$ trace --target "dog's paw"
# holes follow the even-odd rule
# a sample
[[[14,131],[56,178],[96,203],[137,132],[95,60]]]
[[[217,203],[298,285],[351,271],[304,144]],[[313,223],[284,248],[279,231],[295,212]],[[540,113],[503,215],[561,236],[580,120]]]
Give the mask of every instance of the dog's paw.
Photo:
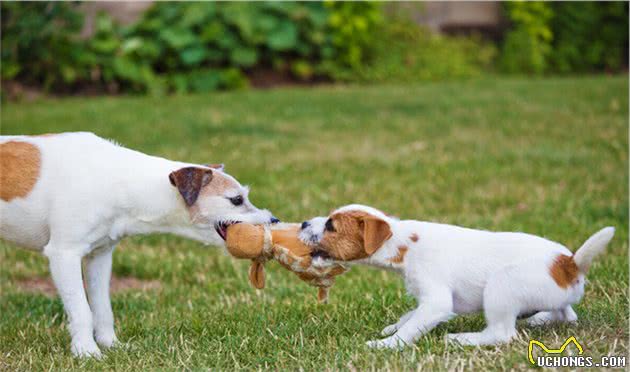
[[[371,348],[382,349],[394,349],[398,350],[403,348],[408,345],[400,338],[395,336],[391,336],[383,339],[377,340],[367,341],[366,345]]]
[[[72,353],[75,357],[82,358],[94,358],[98,359],[102,358],[102,354],[100,350],[94,340],[91,340],[83,342],[73,342],[71,348]]]
[[[397,331],[398,329],[397,323],[386,326],[381,332],[381,336],[386,337],[391,335]]]
[[[112,331],[106,331],[104,332],[97,332],[95,333],[95,337],[96,343],[100,346],[104,348],[110,348],[119,346],[120,343],[117,338],[114,332]]]

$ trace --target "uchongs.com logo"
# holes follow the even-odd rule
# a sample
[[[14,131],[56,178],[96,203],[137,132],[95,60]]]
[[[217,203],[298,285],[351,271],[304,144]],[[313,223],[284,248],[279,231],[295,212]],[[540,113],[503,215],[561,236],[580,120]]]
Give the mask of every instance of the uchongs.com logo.
[[[620,368],[626,367],[626,356],[602,356],[599,360],[595,360],[593,357],[584,355],[584,349],[573,335],[564,342],[560,348],[556,349],[549,348],[544,344],[537,340],[530,340],[528,350],[529,361],[535,366],[556,368],[561,367],[597,367]],[[577,355],[561,355],[570,344],[573,344],[578,351]],[[534,346],[538,346],[543,351],[543,355],[534,357]]]

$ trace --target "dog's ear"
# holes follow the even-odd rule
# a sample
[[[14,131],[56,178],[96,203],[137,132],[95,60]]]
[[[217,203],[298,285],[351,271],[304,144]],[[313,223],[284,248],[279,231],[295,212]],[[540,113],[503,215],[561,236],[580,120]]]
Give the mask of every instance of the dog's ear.
[[[255,288],[259,289],[263,289],[265,285],[265,277],[264,264],[256,260],[252,260],[252,264],[249,270],[249,278],[251,283]]]
[[[391,228],[387,222],[374,216],[369,215],[364,217],[362,221],[364,226],[364,249],[368,255],[372,255],[376,250],[382,246],[382,244],[392,236]]]
[[[218,170],[222,172],[224,172],[225,167],[223,163],[218,163],[220,164],[206,164],[204,165],[210,168]]]
[[[201,188],[207,185],[212,180],[213,174],[211,169],[206,169],[198,167],[184,167],[169,174],[170,183],[177,188],[184,199],[187,206],[193,205],[198,198]]]

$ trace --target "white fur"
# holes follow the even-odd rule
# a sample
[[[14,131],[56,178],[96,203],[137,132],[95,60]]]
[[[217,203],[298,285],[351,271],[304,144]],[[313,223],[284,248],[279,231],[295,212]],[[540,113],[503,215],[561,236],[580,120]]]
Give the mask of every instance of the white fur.
[[[24,198],[16,198],[6,202],[0,199],[0,237],[24,247],[42,252],[49,259],[51,274],[67,313],[72,341],[72,352],[78,356],[100,356],[98,345],[109,347],[115,344],[114,321],[109,298],[109,284],[111,273],[112,253],[118,241],[125,236],[158,232],[175,234],[208,244],[224,246],[224,242],[213,228],[215,223],[226,220],[256,223],[269,223],[272,216],[268,211],[258,209],[247,200],[247,190],[234,180],[235,187],[227,190],[224,195],[200,197],[194,205],[199,210],[192,217],[176,187],[170,184],[169,176],[171,172],[187,166],[206,166],[177,162],[148,155],[124,148],[90,133],[66,133],[43,137],[15,136],[0,136],[0,143],[12,140],[33,143],[41,151],[41,168],[39,178],[31,192]],[[227,197],[242,194],[246,200],[242,206],[232,206]],[[81,262],[85,258],[87,297],[83,285]]]
[[[418,307],[401,317],[398,322],[385,328],[381,334],[387,338],[368,342],[369,347],[384,348],[396,348],[413,343],[422,335],[441,323],[457,315],[484,311],[488,327],[481,332],[450,334],[448,339],[467,345],[482,345],[509,342],[516,334],[515,323],[518,315],[537,313],[528,319],[529,324],[536,325],[556,321],[577,321],[577,316],[570,306],[580,301],[584,293],[585,271],[580,271],[576,282],[567,288],[560,288],[550,275],[550,266],[559,255],[571,256],[572,252],[562,245],[537,236],[522,233],[482,231],[450,225],[410,220],[403,221],[392,218],[373,208],[360,205],[349,205],[336,210],[332,214],[352,210],[360,210],[379,217],[388,223],[393,234],[372,256],[355,262],[397,271],[403,275],[408,292],[418,300]],[[595,234],[575,255],[579,269],[587,268],[594,256],[604,250],[614,233],[614,228],[608,227]],[[309,221],[311,225],[302,230],[301,237],[304,241],[317,243],[325,233],[324,228],[327,217],[317,217]],[[393,264],[390,260],[398,255],[398,246],[405,246],[409,248],[402,264]],[[419,241],[414,242],[409,238],[416,233]]]

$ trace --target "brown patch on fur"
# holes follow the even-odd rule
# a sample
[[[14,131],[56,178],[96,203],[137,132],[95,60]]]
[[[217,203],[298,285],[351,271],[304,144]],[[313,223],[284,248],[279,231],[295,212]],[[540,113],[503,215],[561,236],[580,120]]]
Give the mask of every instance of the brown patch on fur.
[[[554,261],[550,268],[550,274],[553,279],[559,287],[566,288],[572,285],[575,281],[578,275],[579,270],[572,256],[567,256],[560,254]]]
[[[356,260],[368,257],[374,253],[392,234],[388,224],[384,221],[374,216],[362,211],[349,211],[347,212],[342,212],[331,215],[332,223],[336,231],[325,231],[322,239],[320,242],[321,247],[333,258],[346,261]]]
[[[114,277],[111,278],[110,289],[112,293],[120,293],[128,291],[138,290],[142,291],[157,290],[161,289],[162,286],[159,280],[143,280],[133,277]],[[56,296],[56,289],[51,278],[32,278],[21,280],[16,283],[18,287],[26,292],[35,293],[39,293],[49,297],[53,297]]]
[[[397,255],[388,260],[391,261],[389,262],[396,264],[400,264],[404,262],[404,258],[408,251],[408,247],[403,245],[402,245],[398,247],[398,251]]]
[[[7,202],[18,197],[26,197],[34,187],[39,177],[41,165],[41,154],[38,148],[34,145],[26,142],[14,141],[11,141],[0,144],[0,198]]]
[[[42,133],[44,134],[33,135],[33,137],[46,137],[55,136],[59,134],[57,133]]]
[[[415,243],[416,242],[420,239],[419,238],[418,234],[414,233],[412,234],[411,235],[409,239],[413,242]]]
[[[213,178],[213,171],[199,167],[185,167],[170,173],[169,175],[169,179],[172,185],[176,187],[185,201],[187,206],[192,206],[198,198],[200,192],[202,188],[210,183]]]

